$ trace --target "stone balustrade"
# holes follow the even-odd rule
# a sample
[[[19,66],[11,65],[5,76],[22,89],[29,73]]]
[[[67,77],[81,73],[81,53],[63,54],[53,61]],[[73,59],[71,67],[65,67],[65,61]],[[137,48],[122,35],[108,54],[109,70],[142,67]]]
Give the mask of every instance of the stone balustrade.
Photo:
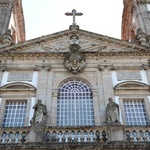
[[[126,141],[139,142],[150,142],[150,127],[146,126],[147,127],[143,126],[135,126],[133,127],[126,127],[125,130],[125,139]]]
[[[95,127],[46,127],[42,130],[44,130],[44,135],[42,138],[44,143],[72,143],[101,142],[109,142],[117,140],[115,139],[117,138],[112,138],[116,132],[117,131],[113,132],[112,131],[110,127],[112,126],[99,126]],[[26,143],[31,141],[27,140],[28,136],[27,135],[31,132],[32,128],[30,127],[23,127],[21,128],[1,128],[0,131],[0,142],[1,144],[12,143]],[[124,132],[119,132],[124,134],[123,139],[120,139],[120,141],[129,142],[150,142],[150,127],[148,126],[120,126],[123,131]],[[114,130],[114,125],[113,128]]]
[[[24,128],[1,128],[0,131],[0,143],[3,143],[1,144],[6,143],[25,143],[26,141],[26,137],[28,133],[28,130]]]
[[[53,129],[46,129],[44,138],[44,142],[48,142],[46,143],[53,142],[60,142],[58,143],[64,142],[68,143],[69,142],[104,142],[108,140],[108,137],[107,130],[102,128],[96,129],[97,128],[93,129],[87,128],[85,127],[84,129],[80,128],[75,128],[71,127],[73,128],[56,128],[55,130]]]

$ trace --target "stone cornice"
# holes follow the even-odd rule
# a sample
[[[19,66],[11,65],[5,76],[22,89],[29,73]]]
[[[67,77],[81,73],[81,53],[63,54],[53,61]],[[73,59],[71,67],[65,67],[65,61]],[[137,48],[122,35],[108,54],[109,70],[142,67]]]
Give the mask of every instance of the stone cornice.
[[[50,64],[46,64],[42,65],[34,65],[36,66],[32,65],[34,66],[24,67],[23,68],[21,67],[11,66],[11,67],[8,65],[1,65],[0,67],[0,71],[7,71],[16,70],[20,71],[18,70],[25,71],[30,71],[28,70],[34,71],[38,71],[45,70],[50,71],[52,67],[51,66]]]
[[[148,70],[150,66],[147,65],[149,64],[143,64],[140,66],[117,66],[113,65],[109,64],[111,65],[106,64],[106,65],[99,64],[98,67],[98,68],[100,71],[107,70],[113,70],[111,71],[115,70],[113,71],[118,70],[143,70],[141,69],[145,70]]]
[[[130,52],[132,51],[128,51],[124,52],[81,52],[84,53],[86,57],[113,57],[113,56],[117,57],[122,56],[122,57],[126,57],[135,56],[133,57],[140,56],[145,56],[149,57],[150,55],[150,51],[136,51]],[[67,53],[55,52],[56,53],[48,52],[31,52],[21,53],[17,52],[19,53],[0,53],[0,56],[1,60],[6,59],[4,58],[9,58],[9,57],[11,58],[18,57],[22,58],[20,57],[44,57],[45,59],[51,57],[56,57],[54,58],[59,57],[60,59],[60,57],[64,58],[66,54]]]
[[[52,67],[53,68],[51,64],[46,64],[42,65],[38,65],[25,67],[20,66],[20,67],[5,65],[1,65],[0,67],[0,71],[11,71],[15,70],[18,71],[16,70],[21,71],[19,70],[24,71],[40,71],[42,70],[51,71]],[[107,70],[111,71],[122,70],[148,70],[150,67],[148,64],[144,64],[137,66],[139,65],[135,66],[116,66],[112,64],[100,64],[96,67],[101,71]]]

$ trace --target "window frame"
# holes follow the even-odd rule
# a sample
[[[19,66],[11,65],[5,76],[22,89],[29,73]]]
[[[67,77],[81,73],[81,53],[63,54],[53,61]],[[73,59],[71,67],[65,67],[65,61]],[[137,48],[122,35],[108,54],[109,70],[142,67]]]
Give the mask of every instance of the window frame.
[[[23,127],[25,126],[25,120],[27,116],[26,117],[27,113],[27,100],[6,100],[5,105],[3,116],[2,123],[2,127]],[[22,110],[26,112],[21,114],[21,111],[18,112],[19,114],[20,115],[24,115],[25,113],[25,116],[24,117],[18,118],[16,117],[17,115],[17,113],[16,111],[20,110],[17,108],[20,104],[20,106],[25,106],[25,109]],[[8,126],[6,122],[4,124],[4,120],[7,120],[5,121],[9,120],[9,119],[8,117],[5,118],[5,114],[7,117],[8,114],[12,116],[13,116],[13,112],[11,111],[14,111],[14,117],[12,118],[10,118],[12,120],[18,120],[17,125],[15,125],[15,121],[11,122],[11,121],[7,123],[9,124]],[[7,112],[8,111],[7,115],[5,112],[6,112],[6,107],[8,107],[8,108]],[[11,107],[15,107],[15,109],[11,109],[9,108]],[[23,118],[23,122],[20,121],[19,123],[19,121],[20,119],[22,120]],[[21,105],[21,103],[22,102],[25,104]],[[16,103],[14,106],[13,103]],[[10,105],[12,102],[12,106]],[[19,124],[23,124],[21,125],[19,126]],[[8,106],[7,104],[8,102]],[[10,109],[10,112],[9,110]]]
[[[144,99],[124,99],[123,101],[124,109],[126,124],[126,125],[133,126],[147,126],[149,122],[148,121],[148,116],[146,108],[144,101]],[[126,111],[125,104],[124,102],[128,102],[129,105],[130,103],[130,108],[129,106],[128,111]],[[129,115],[131,115],[131,117],[130,117],[132,120],[132,121],[127,121],[127,117],[129,119]],[[143,121],[141,120],[143,117]],[[135,121],[134,123],[133,118]],[[145,113],[146,115],[143,114]],[[139,115],[140,117],[137,116]],[[144,105],[144,109],[143,107]],[[127,103],[126,104],[127,106]]]
[[[26,101],[27,102],[26,109],[26,116],[25,114],[26,118],[25,116],[24,126],[21,127],[24,127],[29,125],[28,121],[29,122],[30,111],[31,107],[31,97],[27,98],[28,97],[24,98],[20,98],[22,97],[26,97],[23,95],[22,96],[18,96],[17,100],[13,95],[12,98],[8,98],[11,96],[7,97],[2,97],[0,107],[0,117],[3,119],[0,119],[0,123],[2,126],[3,122],[4,116],[6,104],[7,101],[13,102],[14,101]]]
[[[148,12],[150,12],[150,4],[146,4]]]
[[[89,85],[85,82],[81,80],[77,79],[70,79],[72,80],[68,80],[61,85],[58,92],[57,103],[57,114],[56,125],[59,126],[91,126],[95,125],[94,114],[93,94]],[[75,86],[77,83],[79,88],[80,87],[80,91],[78,88],[79,91],[74,91],[76,90],[75,87],[71,87],[73,82]],[[75,120],[76,121],[72,122],[73,119],[73,115],[70,115],[70,117],[67,117],[70,113],[74,113]],[[63,107],[62,109],[61,107],[61,101],[66,104],[63,104],[65,106],[64,108],[65,109],[63,113]],[[85,87],[88,89],[85,89],[85,93],[81,90],[84,90],[81,88],[80,85]],[[85,114],[83,118],[81,118],[81,112]],[[89,118],[90,118],[87,122],[87,119],[85,122],[85,118]],[[85,102],[86,100],[87,98],[87,103],[83,103],[83,101]],[[66,112],[66,119],[65,116],[63,116]],[[63,88],[68,88],[68,91],[65,89]],[[74,99],[73,94],[76,98],[77,99]],[[76,107],[71,107],[72,104],[74,106]],[[70,90],[71,91],[70,93],[68,92]],[[71,118],[70,120],[68,119],[67,118]],[[74,110],[71,109],[75,108],[74,109]],[[71,104],[68,103],[73,103]],[[91,104],[92,106],[89,105]],[[62,115],[59,114],[64,114]],[[69,86],[70,84],[70,88]],[[81,109],[81,111],[79,110]],[[89,110],[90,112],[88,112]],[[74,102],[74,105],[73,104]],[[82,107],[83,106],[85,107]],[[90,110],[91,108],[91,111]],[[88,113],[88,116],[87,114]],[[67,121],[64,121],[65,120]]]

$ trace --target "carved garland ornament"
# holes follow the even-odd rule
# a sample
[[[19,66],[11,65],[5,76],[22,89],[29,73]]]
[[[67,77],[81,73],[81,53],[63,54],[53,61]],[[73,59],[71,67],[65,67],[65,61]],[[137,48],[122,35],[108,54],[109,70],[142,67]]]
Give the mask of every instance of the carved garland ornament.
[[[77,35],[72,35],[70,38],[70,42],[69,40],[70,46],[70,53],[69,51],[65,57],[65,59],[64,64],[67,69],[71,72],[73,73],[77,73],[83,70],[85,66],[85,55],[80,52],[79,50],[80,48],[79,43],[79,39]]]

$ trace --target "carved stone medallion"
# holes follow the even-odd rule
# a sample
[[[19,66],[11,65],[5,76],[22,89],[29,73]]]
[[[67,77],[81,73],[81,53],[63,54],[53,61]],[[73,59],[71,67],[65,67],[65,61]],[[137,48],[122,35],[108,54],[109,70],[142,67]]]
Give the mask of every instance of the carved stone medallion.
[[[83,70],[85,66],[85,58],[84,54],[79,51],[80,47],[78,44],[79,44],[78,37],[79,36],[73,35],[75,36],[71,36],[70,39],[70,47],[69,47],[71,51],[67,53],[67,56],[66,54],[64,64],[67,69],[73,73],[77,73]]]

